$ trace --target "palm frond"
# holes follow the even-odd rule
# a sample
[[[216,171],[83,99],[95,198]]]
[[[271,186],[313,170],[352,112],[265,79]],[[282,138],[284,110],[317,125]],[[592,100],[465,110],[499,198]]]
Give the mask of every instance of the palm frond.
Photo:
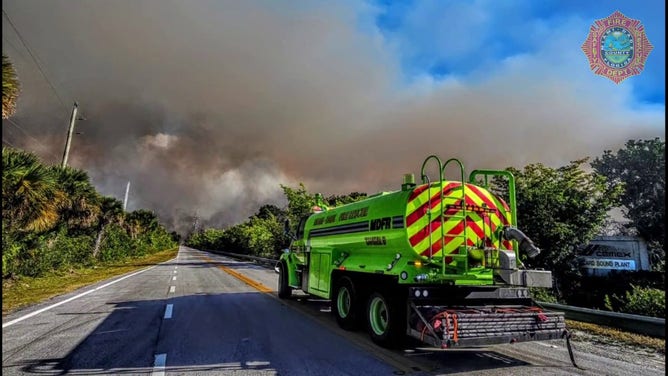
[[[3,55],[2,58],[2,118],[6,119],[12,116],[16,109],[16,104],[20,91],[20,84],[15,69],[7,56]]]

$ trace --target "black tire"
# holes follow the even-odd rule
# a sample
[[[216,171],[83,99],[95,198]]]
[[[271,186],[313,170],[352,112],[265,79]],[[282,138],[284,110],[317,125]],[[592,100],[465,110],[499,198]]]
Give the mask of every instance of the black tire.
[[[289,280],[287,270],[287,264],[282,260],[279,264],[278,292],[278,297],[282,299],[286,299],[292,297],[292,287],[289,286]]]
[[[369,334],[373,342],[383,347],[390,348],[397,348],[403,344],[406,336],[406,314],[405,299],[400,299],[394,298],[385,292],[374,292],[368,297],[365,313]]]
[[[346,330],[355,330],[361,328],[361,300],[357,290],[352,280],[348,277],[340,277],[334,285],[333,297],[331,301],[331,310],[334,315],[339,326]]]

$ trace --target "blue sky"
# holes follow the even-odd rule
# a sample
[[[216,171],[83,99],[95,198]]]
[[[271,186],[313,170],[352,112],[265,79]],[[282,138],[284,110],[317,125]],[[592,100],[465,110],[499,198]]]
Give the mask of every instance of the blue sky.
[[[564,33],[576,37],[571,45],[560,44],[561,48],[577,51],[579,69],[588,71],[587,61],[580,48],[588,33],[590,25],[597,19],[605,18],[617,10],[629,17],[640,20],[654,49],[649,55],[643,74],[625,80],[622,85],[633,86],[633,98],[640,103],[665,103],[665,3],[661,1],[595,1],[561,0],[533,1],[529,0],[507,1],[402,1],[380,0],[372,3],[376,9],[374,24],[386,39],[396,44],[404,77],[408,81],[425,74],[438,78],[453,76],[460,78],[472,77],[477,72],[491,68],[498,62],[515,56],[536,53],[553,39],[560,39]]]

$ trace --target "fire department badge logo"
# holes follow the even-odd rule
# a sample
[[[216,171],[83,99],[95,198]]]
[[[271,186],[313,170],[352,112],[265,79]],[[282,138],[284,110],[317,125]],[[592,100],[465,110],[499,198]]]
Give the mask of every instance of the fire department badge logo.
[[[618,84],[628,77],[641,74],[648,56],[653,48],[645,34],[644,28],[639,21],[624,16],[621,12],[617,11],[606,18],[597,20],[590,28],[589,35],[583,44],[582,49],[589,60],[590,68],[595,74],[605,76]]]

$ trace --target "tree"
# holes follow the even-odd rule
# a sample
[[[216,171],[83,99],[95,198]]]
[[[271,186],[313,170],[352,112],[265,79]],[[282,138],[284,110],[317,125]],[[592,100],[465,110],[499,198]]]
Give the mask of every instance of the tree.
[[[335,207],[351,203],[367,198],[367,194],[359,192],[352,192],[346,195],[332,195],[326,198],[325,200],[331,207]]]
[[[534,259],[527,259],[521,256],[527,267],[541,267],[552,271],[557,283],[566,288],[573,288],[571,276],[579,274],[575,252],[578,246],[588,243],[597,233],[606,220],[608,210],[618,203],[622,190],[621,184],[609,183],[605,177],[594,172],[585,172],[582,167],[588,159],[580,159],[572,162],[566,166],[555,169],[539,164],[528,165],[522,171],[512,168],[507,169],[516,177],[516,189],[518,226],[543,251]],[[493,191],[503,197],[507,197],[507,186],[497,178],[493,182]]]
[[[75,232],[84,232],[97,226],[101,212],[100,202],[101,198],[91,183],[87,173],[85,171],[67,167],[55,166],[51,168],[56,178],[58,186],[64,194],[64,199],[60,209],[60,215],[61,221],[65,223],[70,231]]]
[[[274,236],[275,230],[282,228],[273,216],[268,219],[262,219],[257,217],[253,217],[245,228],[244,235],[247,240],[249,253],[261,257],[274,257],[275,255],[276,240]]]
[[[2,118],[6,119],[10,117],[15,113],[16,105],[20,90],[20,84],[16,74],[16,72],[9,58],[3,54],[2,57]]]
[[[123,203],[118,199],[111,197],[103,196],[100,203],[101,211],[98,223],[99,226],[93,252],[93,257],[96,258],[99,254],[101,243],[108,225],[121,225],[124,221],[125,213],[123,209]]]
[[[58,189],[57,179],[49,168],[45,167],[34,154],[9,148],[3,147],[2,154],[2,205],[3,225],[12,230],[41,232],[50,229],[57,223],[59,216],[59,209],[64,199],[64,193]]]
[[[652,265],[661,269],[665,262],[665,253],[664,249],[665,239],[665,141],[656,138],[651,140],[630,140],[615,154],[610,150],[606,150],[602,156],[594,160],[591,165],[597,172],[607,177],[612,184],[624,183],[624,192],[621,198],[621,202],[625,216],[631,221],[628,226],[635,228],[639,236],[646,240],[650,246]]]
[[[316,202],[314,195],[308,193],[303,183],[300,183],[297,189],[282,185],[281,186],[288,202],[287,214],[292,228],[293,233],[302,218],[311,214],[312,213],[312,209]]]
[[[127,214],[125,220],[125,226],[132,239],[145,233],[156,231],[160,225],[157,217],[155,213],[149,210],[143,209],[139,209]]]
[[[267,219],[273,217],[280,221],[284,220],[287,214],[287,212],[272,204],[265,204],[259,208],[255,216],[262,219]]]

